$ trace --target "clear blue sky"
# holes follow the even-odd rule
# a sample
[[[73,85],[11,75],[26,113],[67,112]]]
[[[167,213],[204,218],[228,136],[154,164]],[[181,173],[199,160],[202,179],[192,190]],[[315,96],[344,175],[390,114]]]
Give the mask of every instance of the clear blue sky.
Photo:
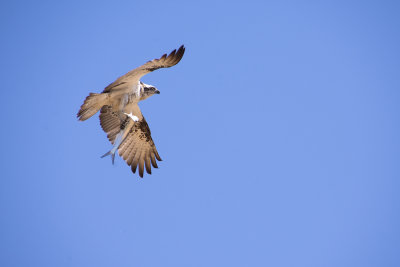
[[[0,68],[2,109],[0,203],[0,266],[97,266],[156,266],[191,267],[210,266],[339,267],[400,266],[400,119],[400,4],[396,1],[245,1],[238,2],[199,1],[4,1],[0,4],[1,50]],[[100,127],[97,115],[84,123],[77,121],[76,114],[88,92],[99,92],[117,77],[147,61],[181,46],[186,45],[186,54],[178,66],[153,72],[142,79],[162,91],[140,105],[150,126],[153,137],[163,161],[151,176],[139,179],[119,157],[113,167],[110,159],[99,158],[112,147]]]

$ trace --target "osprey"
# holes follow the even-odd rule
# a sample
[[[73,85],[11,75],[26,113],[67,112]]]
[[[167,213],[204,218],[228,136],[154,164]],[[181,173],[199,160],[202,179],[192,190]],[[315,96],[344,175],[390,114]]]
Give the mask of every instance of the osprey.
[[[101,94],[91,93],[86,98],[79,111],[77,116],[80,121],[84,121],[91,117],[100,110],[100,123],[102,128],[107,134],[109,141],[113,144],[113,148],[103,156],[111,155],[113,165],[116,151],[122,157],[131,168],[134,174],[139,165],[139,176],[143,178],[144,168],[145,166],[147,173],[151,174],[151,164],[154,168],[158,168],[156,159],[161,162],[161,160],[151,136],[149,127],[137,103],[155,94],[160,94],[160,91],[153,86],[140,81],[140,78],[144,75],[160,68],[168,68],[177,64],[183,57],[185,50],[183,45],[177,50],[173,50],[169,55],[165,54],[160,58],[152,60],[120,77],[104,89]]]

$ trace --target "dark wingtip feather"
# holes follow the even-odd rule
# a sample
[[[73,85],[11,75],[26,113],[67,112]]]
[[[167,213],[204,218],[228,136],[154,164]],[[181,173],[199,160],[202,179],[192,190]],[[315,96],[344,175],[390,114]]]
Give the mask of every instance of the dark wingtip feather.
[[[147,152],[145,158],[145,164],[146,172],[149,174],[151,174],[151,169],[150,156],[149,152]]]
[[[168,58],[173,57],[176,53],[176,49],[174,49],[168,56]]]
[[[177,51],[175,55],[175,59],[174,64],[175,64],[179,63],[183,56],[185,51],[185,48],[183,44]]]
[[[181,45],[178,50],[177,53],[178,54],[182,54],[182,57],[185,51],[185,49],[184,45]]]
[[[131,169],[133,173],[136,173],[137,165],[131,165]]]
[[[158,161],[162,161],[161,157],[159,155],[157,150],[154,150],[154,152],[155,156]]]
[[[151,174],[151,168],[147,168],[147,165],[146,168],[146,172],[149,174]]]
[[[150,155],[151,163],[154,168],[158,168],[158,166],[155,158],[154,153],[151,153]]]
[[[139,163],[139,176],[143,178],[144,170],[144,159],[142,158],[140,158]]]

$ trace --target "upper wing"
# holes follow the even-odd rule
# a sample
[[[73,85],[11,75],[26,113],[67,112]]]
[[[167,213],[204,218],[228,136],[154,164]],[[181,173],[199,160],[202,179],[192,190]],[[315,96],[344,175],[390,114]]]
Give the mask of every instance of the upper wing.
[[[135,122],[121,112],[113,110],[111,106],[105,106],[101,109],[100,118],[100,123],[103,129],[107,134],[108,139],[114,144],[115,138],[122,128],[126,128],[126,133],[122,142],[119,148],[119,154],[131,168],[132,172],[135,173],[138,165],[139,165],[139,176],[143,178],[144,168],[145,166],[147,173],[151,174],[151,164],[154,168],[158,168],[156,160],[161,161],[161,160],[154,143],[151,137],[151,133],[148,125],[145,119],[142,115],[137,105],[131,107],[127,112],[131,112],[140,119],[136,122]]]
[[[120,77],[115,81],[109,85],[104,89],[104,93],[112,91],[113,89],[128,88],[132,85],[136,84],[139,80],[144,75],[160,68],[168,68],[173,66],[177,64],[181,60],[183,56],[186,48],[182,45],[178,50],[173,50],[169,55],[165,54],[160,58],[149,61],[143,65],[131,71]]]

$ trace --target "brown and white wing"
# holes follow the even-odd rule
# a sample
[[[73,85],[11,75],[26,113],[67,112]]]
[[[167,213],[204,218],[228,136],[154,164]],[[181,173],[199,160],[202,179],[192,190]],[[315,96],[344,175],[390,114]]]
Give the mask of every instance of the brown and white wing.
[[[144,173],[144,167],[148,173],[151,174],[151,164],[154,168],[158,168],[157,161],[155,160],[161,161],[161,160],[151,136],[151,133],[148,125],[144,117],[143,117],[137,104],[129,106],[129,110],[124,110],[128,113],[131,113],[140,119],[136,123],[126,115],[121,115],[122,112],[113,110],[111,106],[105,106],[101,109],[100,116],[100,123],[102,128],[107,134],[109,140],[113,145],[117,135],[123,127],[127,127],[125,136],[118,150],[120,155],[126,162],[130,166],[133,173],[136,173],[137,168],[139,165],[139,174],[142,178]]]
[[[130,166],[133,173],[135,173],[139,165],[139,176],[143,178],[144,168],[146,168],[147,173],[151,174],[151,164],[154,168],[158,168],[156,160],[161,161],[161,160],[151,136],[151,133],[148,125],[143,115],[140,120],[132,124],[127,135],[124,140],[121,144],[119,148],[119,154],[126,162]]]
[[[131,91],[131,86],[137,84],[140,78],[146,74],[158,69],[163,68],[168,68],[173,66],[177,64],[181,60],[183,56],[186,48],[182,45],[178,50],[173,50],[169,55],[165,54],[160,58],[149,61],[143,65],[131,71],[120,77],[115,81],[106,87],[103,92],[105,93],[114,90],[126,88]]]

